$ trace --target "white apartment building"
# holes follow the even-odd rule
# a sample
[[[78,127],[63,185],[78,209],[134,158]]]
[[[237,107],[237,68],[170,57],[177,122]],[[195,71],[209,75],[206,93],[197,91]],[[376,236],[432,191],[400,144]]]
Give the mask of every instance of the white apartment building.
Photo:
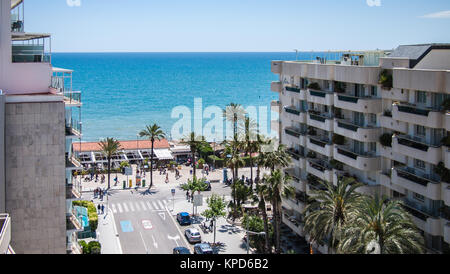
[[[81,93],[72,90],[72,71],[53,67],[51,63],[51,34],[25,32],[24,0],[0,0],[0,186],[0,213],[4,213],[4,228],[0,234],[0,247],[6,246],[1,242],[7,240],[17,254],[52,254],[81,253],[75,233],[82,230],[80,219],[75,216],[72,206],[72,201],[80,198],[80,182],[75,182],[72,176],[72,172],[81,168],[81,164],[72,156],[72,141],[81,139]]]
[[[321,186],[316,183],[322,179],[336,184],[341,177],[354,177],[365,185],[358,191],[371,195],[375,194],[386,195],[392,199],[402,199],[425,238],[429,253],[448,253],[450,240],[450,180],[448,170],[450,166],[449,134],[450,126],[449,102],[450,94],[450,44],[402,45],[392,51],[334,52],[320,55],[315,60],[299,61],[272,61],[272,72],[279,75],[279,81],[271,83],[271,90],[279,94],[279,101],[272,101],[272,109],[277,107],[280,115],[279,128],[281,142],[288,147],[293,158],[293,164],[285,172],[295,179],[292,183],[297,193],[296,198],[283,201],[284,214],[283,222],[299,235],[308,239],[303,229],[303,212],[311,190]],[[328,253],[327,243],[315,244],[317,252]]]

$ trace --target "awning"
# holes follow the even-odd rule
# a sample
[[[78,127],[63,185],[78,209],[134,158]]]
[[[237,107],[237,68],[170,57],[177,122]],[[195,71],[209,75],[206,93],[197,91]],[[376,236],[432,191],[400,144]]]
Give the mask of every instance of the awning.
[[[155,149],[154,152],[156,156],[159,160],[173,160],[174,158],[169,150],[170,149]]]

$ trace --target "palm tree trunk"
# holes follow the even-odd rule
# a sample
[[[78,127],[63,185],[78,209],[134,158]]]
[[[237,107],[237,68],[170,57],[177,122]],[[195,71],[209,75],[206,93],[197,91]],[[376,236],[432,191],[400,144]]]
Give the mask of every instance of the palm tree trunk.
[[[276,201],[274,200],[272,200],[273,214],[274,220],[273,229],[274,227],[275,245],[275,250],[277,254],[280,254],[280,244],[279,235],[278,218],[279,218],[278,213],[278,206]]]
[[[108,157],[108,189],[110,189],[110,175],[111,167],[110,169],[111,163],[111,158]]]
[[[251,179],[251,189],[253,189],[253,159],[251,155],[251,152],[250,154],[250,163]]]
[[[150,180],[149,191],[150,191],[153,185],[153,161],[154,145],[154,140],[152,140],[152,147],[151,154],[150,171]]]
[[[270,254],[271,253],[270,242],[269,228],[268,223],[268,219],[266,209],[266,205],[263,197],[260,194],[260,209],[262,216],[264,224],[265,240],[265,249],[266,253]]]
[[[196,178],[196,166],[195,155],[195,151],[192,151],[192,156],[193,172],[193,177]]]

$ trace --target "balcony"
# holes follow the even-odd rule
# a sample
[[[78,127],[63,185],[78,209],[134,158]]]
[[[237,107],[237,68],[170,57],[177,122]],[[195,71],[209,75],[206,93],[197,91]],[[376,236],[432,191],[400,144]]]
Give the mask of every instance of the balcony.
[[[390,129],[394,131],[405,133],[408,133],[408,125],[406,122],[402,122],[397,120],[395,120],[391,117],[383,115],[383,116],[380,117],[380,125],[381,127]]]
[[[433,128],[442,128],[442,124],[443,116],[442,112],[437,110],[421,108],[415,106],[402,104],[393,104],[392,119],[408,123],[420,125]]]
[[[399,153],[394,153],[392,147],[384,146],[382,146],[379,142],[377,145],[377,151],[378,151],[380,156],[385,158],[389,159],[402,163],[406,165],[407,163],[407,161],[406,156]]]
[[[348,66],[340,65],[336,66],[335,73],[335,81],[341,82],[345,82],[359,84],[374,85],[378,85],[380,69],[379,67],[371,66]]]
[[[282,70],[282,61],[272,61],[271,64],[271,69],[272,73],[277,74],[281,74]]]
[[[12,63],[51,63],[50,40],[50,34],[38,34],[16,33],[12,33]]]
[[[450,169],[450,148],[446,146],[444,146],[442,147],[443,153],[444,163],[446,168]]]
[[[333,145],[330,141],[323,137],[322,138],[313,136],[309,136],[309,137],[307,141],[307,148],[328,157],[333,157],[333,150],[334,146]]]
[[[417,225],[418,228],[424,231],[428,234],[435,236],[442,236],[443,234],[442,228],[443,228],[441,224],[442,222],[440,218],[435,216],[430,215],[430,214],[418,209],[415,204],[407,200],[403,200],[403,207],[406,211],[412,215],[413,222]]]
[[[411,157],[425,161],[436,165],[442,161],[442,151],[441,146],[434,146],[414,140],[412,137],[404,135],[398,135],[393,138],[392,148],[394,153],[399,153],[409,157]]]
[[[287,150],[287,153],[291,155],[292,159],[292,164],[297,167],[301,168],[305,168],[305,156],[299,151],[292,148],[291,148]]]
[[[376,171],[381,170],[381,161],[380,157],[370,153],[362,154],[354,152],[350,149],[346,147],[340,146],[334,146],[334,156],[335,160],[339,161],[345,164],[364,171]]]
[[[415,174],[414,169],[402,168],[394,168],[392,172],[392,183],[400,186],[411,191],[418,193],[430,199],[435,200],[441,200],[441,183],[437,180],[430,178],[430,176],[426,176]]]
[[[0,214],[0,254],[7,254],[10,247],[11,235],[11,220],[9,215],[7,214]]]
[[[83,168],[80,162],[74,157],[73,156],[69,158],[66,155],[66,169],[69,170],[82,170]]]
[[[67,216],[66,219],[66,229],[68,232],[72,232],[81,231],[83,230],[81,219],[78,219],[74,214],[70,214],[70,216]]]
[[[382,112],[382,99],[376,98],[367,98],[357,97],[346,95],[335,94],[334,105],[335,107],[345,109],[362,113],[371,113],[376,114]]]
[[[446,90],[445,83],[446,72],[443,70],[422,70],[416,69],[394,68],[393,71],[393,86],[396,88],[408,90],[417,90],[433,92],[442,92]]]
[[[298,235],[302,237],[304,237],[304,231],[303,227],[304,227],[301,221],[301,220],[295,218],[295,217],[284,214],[282,220],[286,225],[287,226]]]
[[[448,206],[450,206],[450,185],[448,184],[442,183],[442,187],[443,199],[444,203]]]
[[[66,120],[66,137],[75,138],[81,138],[82,134],[82,123],[73,120],[69,123],[68,124]]]
[[[283,88],[282,85],[282,83],[278,81],[279,82],[272,82],[271,85],[271,91],[279,93],[281,93]]]
[[[395,101],[404,102],[408,102],[409,100],[408,95],[410,94],[406,91],[401,89],[395,88],[393,88],[390,90],[383,89],[381,85],[379,85],[379,90],[381,90],[382,97],[383,99],[387,99]]]
[[[66,199],[72,200],[76,200],[81,199],[81,194],[78,188],[72,184],[66,186]]]
[[[303,213],[306,206],[306,203],[302,201],[295,199],[290,198],[286,199],[283,199],[283,202],[286,202],[284,203],[293,210],[299,213]]]
[[[20,32],[23,33],[24,31],[24,5],[23,1],[15,0],[16,1],[11,1],[11,10],[10,14],[11,22],[11,32],[14,33]]]
[[[281,104],[280,101],[274,100],[272,101],[271,102],[271,111],[273,112],[280,113],[281,108]]]
[[[287,91],[295,93],[300,93],[301,91],[302,90],[298,87],[288,86],[285,87],[286,91]]]
[[[286,134],[296,138],[298,138],[302,135],[304,135],[307,133],[298,128],[291,127],[287,127],[286,126],[285,131]]]
[[[350,122],[345,120],[335,119],[334,124],[334,133],[356,140],[363,142],[378,142],[381,134],[381,127],[363,127]]]
[[[307,124],[310,126],[318,128],[327,131],[333,131],[334,127],[334,120],[331,116],[327,116],[310,111],[307,120]]]
[[[332,106],[334,103],[334,93],[332,92],[323,91],[310,89],[309,90],[307,97],[307,100],[308,102],[318,104]]]
[[[311,174],[312,174],[321,179],[325,181],[332,182],[333,182],[333,171],[331,167],[326,163],[322,161],[318,161],[309,159],[307,164],[306,171]]]
[[[445,223],[444,228],[444,241],[449,244],[450,244],[450,222],[446,222],[448,223]]]
[[[446,131],[450,131],[450,113],[446,113],[445,116],[444,120],[445,120],[444,124],[445,122],[444,128],[445,126]]]
[[[288,106],[290,107],[284,107],[285,112],[284,116],[285,116],[287,120],[284,121],[288,122],[293,121],[298,122],[304,124],[306,124],[307,120],[307,116],[305,111],[300,110],[293,106]]]

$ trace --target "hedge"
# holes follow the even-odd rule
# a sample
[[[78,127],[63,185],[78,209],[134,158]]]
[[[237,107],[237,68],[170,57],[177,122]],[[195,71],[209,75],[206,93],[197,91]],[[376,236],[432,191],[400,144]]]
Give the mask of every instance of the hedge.
[[[93,202],[87,201],[73,201],[73,205],[76,206],[86,207],[88,210],[88,214],[89,224],[92,232],[94,232],[97,230],[98,224],[98,218],[97,209],[94,204]]]
[[[215,167],[218,168],[223,168],[225,165],[225,160],[213,155],[212,155],[207,158],[207,163],[211,165],[214,165],[214,159],[215,161]],[[242,158],[244,161],[245,162],[244,167],[249,167],[251,166],[250,161],[250,157],[242,157]],[[253,156],[253,163],[254,165],[256,160]]]

